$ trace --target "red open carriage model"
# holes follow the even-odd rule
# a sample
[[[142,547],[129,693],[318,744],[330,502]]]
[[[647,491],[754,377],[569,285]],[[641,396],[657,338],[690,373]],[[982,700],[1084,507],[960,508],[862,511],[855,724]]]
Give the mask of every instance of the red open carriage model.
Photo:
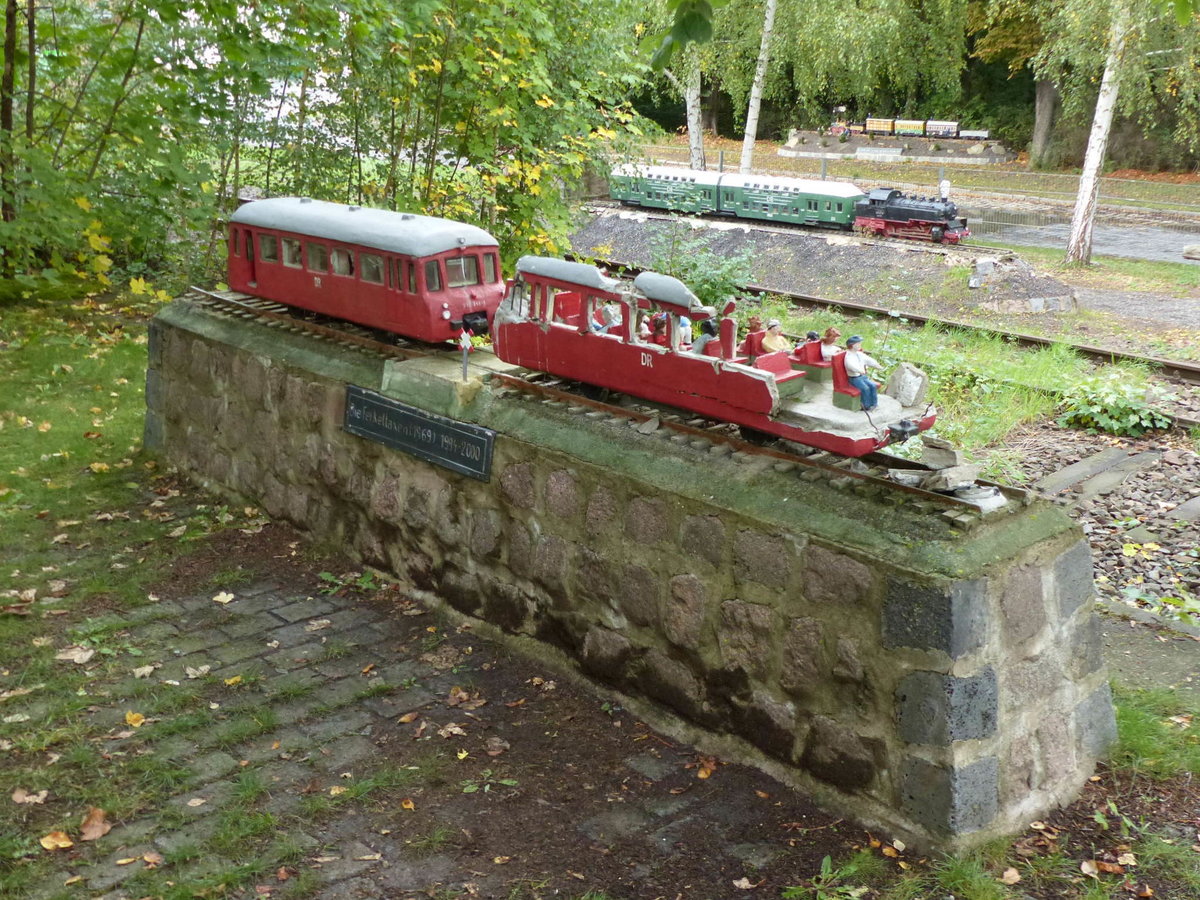
[[[495,353],[508,362],[676,407],[749,429],[848,456],[861,456],[930,428],[936,416],[931,407],[903,405],[888,394],[880,394],[878,408],[869,414],[861,409],[857,390],[849,386],[841,355],[824,364],[803,345],[796,351],[780,351],[752,357],[735,355],[736,323],[731,317],[732,302],[722,311],[718,337],[698,353],[690,351],[691,338],[680,318],[702,319],[717,315],[712,307],[704,307],[686,286],[672,277],[646,271],[629,284],[609,277],[591,265],[526,255],[519,260],[516,274],[496,315],[494,329]],[[666,340],[661,344],[639,334],[641,320],[654,313],[666,318]],[[602,333],[597,327],[613,321]],[[620,318],[611,316],[615,305]]]

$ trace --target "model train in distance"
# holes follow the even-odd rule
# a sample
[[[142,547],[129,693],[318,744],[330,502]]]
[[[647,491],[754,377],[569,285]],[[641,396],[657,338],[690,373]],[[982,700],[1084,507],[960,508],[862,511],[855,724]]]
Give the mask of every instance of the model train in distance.
[[[845,133],[852,133],[880,135],[912,136],[933,138],[973,140],[989,140],[990,131],[983,129],[961,129],[959,121],[943,120],[920,120],[878,117],[869,117],[861,122],[837,121],[829,129],[829,133],[835,136]]]
[[[457,338],[464,328],[476,334],[484,333],[504,292],[497,239],[480,227],[445,219],[294,197],[283,197],[246,202],[230,218],[227,279],[234,290],[423,341],[438,342]]]
[[[623,204],[698,214],[714,214],[754,220],[854,230],[861,233],[956,244],[970,236],[965,217],[960,216],[956,204],[946,198],[906,195],[894,188],[877,188],[865,193],[851,183],[761,175],[702,171],[675,167],[623,164],[614,167],[610,179],[610,195]]]
[[[937,416],[931,405],[923,404],[924,388],[911,394],[909,407],[884,392],[872,412],[863,411],[858,389],[850,385],[842,352],[825,362],[815,341],[793,349],[742,356],[737,349],[733,300],[720,311],[704,306],[677,278],[645,271],[630,283],[611,278],[592,265],[550,258],[523,256],[497,313],[493,329],[494,351],[504,361],[739,425],[748,436],[780,438],[850,457],[862,456],[931,428]],[[715,320],[717,336],[699,352],[693,352],[689,320]],[[665,336],[660,344],[639,326],[650,317],[665,318]]]
[[[507,289],[501,280],[497,242],[487,231],[464,223],[299,198],[278,198],[249,202],[231,216],[228,246],[229,284],[235,290],[426,342],[446,342],[469,332],[492,331],[495,353],[505,361],[736,424],[752,435],[782,438],[848,456],[861,456],[932,426],[936,414],[915,401],[907,408],[885,393],[872,413],[863,412],[857,390],[850,386],[841,356],[823,362],[815,344],[756,356],[739,354],[732,300],[718,315],[675,278],[647,271],[630,283],[608,277],[594,266],[546,258],[523,256]],[[700,353],[691,351],[691,330],[684,317],[714,323],[718,336]],[[655,344],[637,325],[652,316],[659,316],[664,342]]]

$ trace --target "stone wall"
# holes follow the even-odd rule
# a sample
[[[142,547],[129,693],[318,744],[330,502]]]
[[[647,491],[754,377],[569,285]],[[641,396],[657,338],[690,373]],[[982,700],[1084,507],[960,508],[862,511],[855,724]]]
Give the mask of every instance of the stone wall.
[[[560,649],[588,676],[708,734],[721,750],[766,766],[847,815],[924,845],[955,849],[1019,827],[1074,795],[1115,733],[1093,609],[1088,545],[1058,509],[1039,503],[996,515],[968,530],[919,503],[834,480],[807,480],[766,458],[741,458],[560,407],[520,399],[474,379],[461,384],[455,359],[386,364],[363,353],[221,318],[181,300],[152,322],[146,444],[208,486],[248,500],[443,599],[461,613]],[[496,429],[492,476],[487,483],[463,477],[342,431],[346,383],[382,391],[407,403]]]

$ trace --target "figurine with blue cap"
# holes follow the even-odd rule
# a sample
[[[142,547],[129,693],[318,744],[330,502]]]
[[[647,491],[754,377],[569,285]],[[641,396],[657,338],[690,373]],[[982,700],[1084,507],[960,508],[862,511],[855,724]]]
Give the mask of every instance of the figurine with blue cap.
[[[863,410],[869,412],[877,407],[877,384],[866,374],[869,368],[882,368],[881,364],[862,351],[863,338],[858,335],[852,335],[847,342],[847,349],[844,355],[844,362],[849,384],[859,390]]]

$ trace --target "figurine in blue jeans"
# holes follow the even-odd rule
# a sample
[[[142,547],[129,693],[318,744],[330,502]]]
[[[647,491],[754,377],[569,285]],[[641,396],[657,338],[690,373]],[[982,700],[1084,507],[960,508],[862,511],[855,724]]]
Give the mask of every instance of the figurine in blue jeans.
[[[869,368],[882,368],[881,364],[862,351],[862,336],[855,335],[850,337],[844,357],[844,362],[849,384],[859,390],[863,411],[873,411],[877,405],[877,385],[867,374]]]

